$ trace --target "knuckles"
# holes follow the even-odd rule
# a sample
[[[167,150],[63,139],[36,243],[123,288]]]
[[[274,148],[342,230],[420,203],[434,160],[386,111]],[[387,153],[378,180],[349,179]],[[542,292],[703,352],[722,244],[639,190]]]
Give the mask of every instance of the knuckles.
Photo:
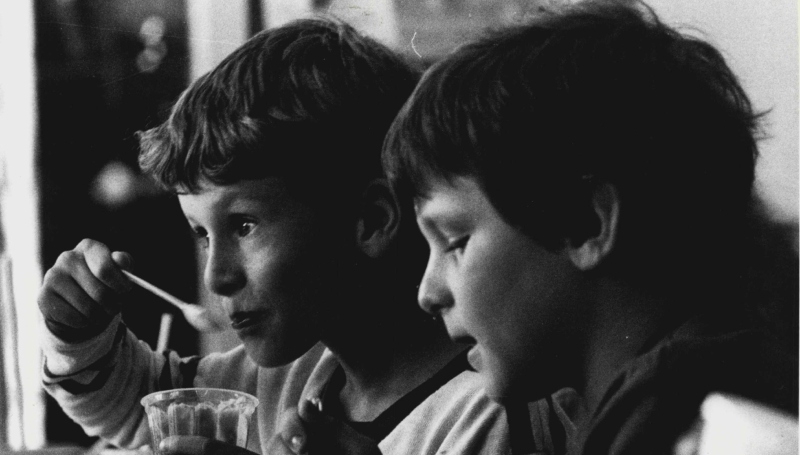
[[[57,305],[54,301],[53,296],[49,290],[45,289],[38,294],[37,303],[41,313],[45,316],[45,319],[49,319],[52,315],[58,313]]]
[[[84,261],[83,254],[75,250],[69,250],[61,253],[56,260],[54,266],[49,270],[57,272],[61,271],[66,272],[75,268],[79,261]]]
[[[74,250],[75,251],[83,252],[87,252],[91,250],[104,249],[108,248],[102,243],[92,239],[84,238],[78,244]]]
[[[65,282],[69,279],[66,273],[62,269],[52,268],[46,272],[43,278],[43,285],[38,295],[37,302],[42,313],[46,314],[50,314],[57,310],[57,295],[65,289]]]
[[[109,284],[115,282],[115,278],[117,278],[117,274],[116,265],[114,265],[109,256],[109,261],[102,261],[96,264],[92,269],[93,272],[98,279],[104,283]]]

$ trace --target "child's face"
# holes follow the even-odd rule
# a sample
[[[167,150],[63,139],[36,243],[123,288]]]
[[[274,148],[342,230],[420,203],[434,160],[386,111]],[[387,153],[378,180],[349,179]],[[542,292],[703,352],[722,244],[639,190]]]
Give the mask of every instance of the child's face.
[[[205,263],[203,280],[208,289],[219,297],[249,355],[261,366],[276,366],[294,360],[320,339],[320,321],[326,320],[321,303],[336,299],[334,285],[324,280],[333,274],[332,258],[342,256],[332,252],[319,219],[311,209],[291,196],[280,179],[269,178],[261,180],[249,180],[223,186],[204,184],[198,192],[178,195],[182,210],[202,246]]]
[[[497,399],[513,396],[528,396],[546,393],[557,375],[566,347],[574,343],[569,315],[576,300],[572,294],[572,284],[577,276],[566,254],[548,251],[507,223],[494,208],[474,179],[460,177],[451,182],[437,181],[426,198],[419,199],[416,205],[417,221],[430,247],[430,257],[419,291],[420,305],[428,311],[441,314],[451,337],[455,340],[475,345],[469,354],[470,363],[484,378],[487,394]]]

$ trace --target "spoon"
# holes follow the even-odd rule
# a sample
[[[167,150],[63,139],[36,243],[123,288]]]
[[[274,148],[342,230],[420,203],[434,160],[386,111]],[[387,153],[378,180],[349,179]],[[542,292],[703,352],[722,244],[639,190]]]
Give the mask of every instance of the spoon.
[[[178,308],[183,314],[187,322],[198,331],[207,332],[221,331],[226,329],[230,326],[225,319],[221,316],[211,312],[201,306],[185,302],[137,276],[125,270],[121,270],[131,281],[161,298]]]

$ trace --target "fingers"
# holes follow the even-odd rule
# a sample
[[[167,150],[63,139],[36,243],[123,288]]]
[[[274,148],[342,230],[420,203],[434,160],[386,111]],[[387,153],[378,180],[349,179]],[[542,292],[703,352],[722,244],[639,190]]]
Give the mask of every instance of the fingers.
[[[277,439],[281,444],[281,448],[275,450],[290,450],[286,453],[303,454],[308,452],[308,438],[306,434],[306,429],[304,423],[298,413],[296,408],[289,408],[281,414],[279,422]]]
[[[131,271],[133,267],[133,260],[129,253],[119,251],[115,251],[111,253],[112,258],[116,264],[120,267],[125,270]]]
[[[304,441],[299,436],[291,437],[287,440],[280,434],[276,434],[268,445],[267,452],[270,455],[304,455],[309,453]]]
[[[92,308],[93,302],[78,285],[71,281],[59,277],[53,280],[64,280],[65,282],[58,284],[59,289],[47,288],[40,293],[39,306],[46,320],[53,321],[70,327],[81,328],[90,325],[91,318],[100,318],[99,313],[106,313],[98,308]]]
[[[381,454],[376,442],[366,436],[361,434],[345,423],[325,414],[320,410],[321,406],[319,399],[302,401],[297,410],[291,409],[281,417],[280,435],[284,446],[296,454],[314,454],[323,452],[330,454],[366,455]]]
[[[83,256],[86,265],[93,276],[106,286],[119,292],[124,292],[132,288],[132,284],[121,271],[118,264],[112,257],[112,253],[107,246],[99,242],[85,239],[76,247],[75,251]],[[116,255],[118,259],[125,260],[131,259],[127,254],[122,253]]]
[[[100,332],[120,309],[120,294],[129,290],[133,286],[119,269],[119,264],[130,265],[130,257],[124,253],[113,253],[100,242],[84,240],[73,250],[62,253],[54,265],[45,275],[42,288],[38,297],[38,305],[50,330],[67,341],[74,341],[92,336]]]
[[[303,421],[313,425],[322,422],[323,418],[321,402],[319,398],[314,398],[302,401],[298,409],[299,416]]]
[[[254,455],[254,453],[237,446],[208,438],[200,436],[171,436],[163,440],[159,446],[161,454],[180,455]]]
[[[79,315],[91,319],[99,317],[103,314],[114,314],[117,307],[109,302],[112,291],[99,283],[92,276],[84,276],[88,272],[80,270],[75,270],[76,266],[71,270],[56,266],[45,274],[42,296],[45,304],[51,305],[51,308],[41,308],[43,312],[53,310],[55,306],[60,305],[64,307],[62,311],[67,311],[71,308]],[[85,287],[101,287],[105,289],[94,289],[90,294]],[[71,324],[69,320],[59,320],[70,325],[79,326],[78,324]],[[108,302],[104,306],[103,302]]]

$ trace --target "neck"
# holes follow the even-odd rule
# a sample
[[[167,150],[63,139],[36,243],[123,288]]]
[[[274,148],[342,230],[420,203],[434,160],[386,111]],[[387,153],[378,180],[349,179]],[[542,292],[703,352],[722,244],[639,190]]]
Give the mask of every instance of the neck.
[[[394,403],[435,374],[465,348],[453,343],[442,326],[429,319],[417,318],[412,322],[387,321],[383,324],[366,324],[361,320],[358,328],[352,326],[340,332],[339,336],[324,341],[336,355],[345,373],[345,384],[339,392],[340,403],[345,418],[354,421],[372,421]]]
[[[608,388],[621,371],[625,364],[639,355],[666,334],[685,314],[681,311],[674,311],[678,307],[672,299],[655,296],[649,293],[628,287],[618,282],[603,282],[596,287],[592,316],[588,326],[598,328],[590,333],[585,341],[587,347],[580,388],[590,416],[595,412]]]

